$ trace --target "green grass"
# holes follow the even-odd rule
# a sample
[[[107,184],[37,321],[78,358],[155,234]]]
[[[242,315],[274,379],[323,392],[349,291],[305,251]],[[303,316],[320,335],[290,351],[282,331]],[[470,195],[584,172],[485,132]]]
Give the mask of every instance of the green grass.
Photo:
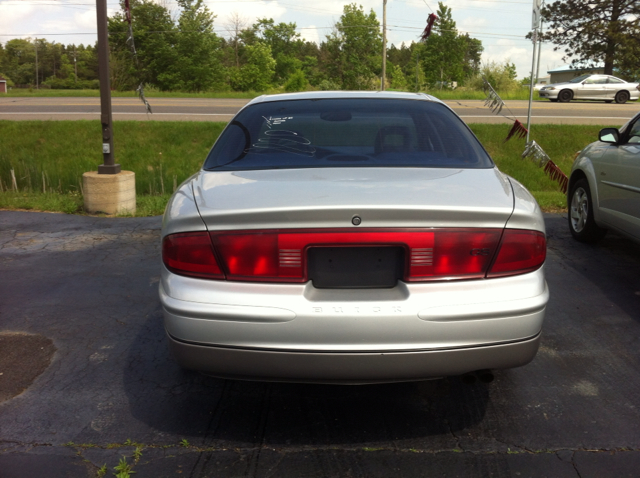
[[[145,97],[150,98],[158,97],[163,98],[218,98],[251,99],[263,94],[275,94],[284,92],[283,88],[276,88],[265,92],[205,92],[197,93],[175,92],[163,92],[152,89],[145,90]],[[7,96],[12,97],[100,97],[99,90],[28,89],[14,89],[8,91]],[[442,100],[452,100],[471,99],[482,100],[486,99],[486,93],[482,91],[459,88],[455,90],[444,90],[436,89],[423,91]],[[499,92],[502,100],[529,100],[529,89],[523,88],[510,92]],[[138,97],[137,93],[133,91],[111,91],[112,97]],[[538,92],[534,92],[534,99],[539,99]]]
[[[264,93],[249,91],[251,92],[206,92],[198,93],[176,92],[163,92],[153,89],[145,90],[145,96],[148,98],[158,97],[179,98],[221,98],[244,99],[251,99],[263,94],[271,94],[282,93],[284,90],[276,89]],[[91,89],[77,90],[51,89],[14,89],[8,90],[7,97],[100,97],[100,91]],[[111,97],[137,97],[138,93],[134,91],[111,91]]]
[[[19,210],[47,211],[68,213],[69,214],[78,213],[82,211],[83,199],[79,193],[72,194],[56,193],[53,192],[47,193],[28,191],[18,192],[8,191],[0,192],[0,209]]]
[[[478,90],[474,90],[463,88],[459,88],[454,90],[442,90],[436,89],[424,91],[424,92],[442,100],[459,100],[463,99],[468,100],[484,100],[487,95],[484,91]],[[529,100],[529,90],[525,88],[520,89],[508,92],[498,92],[500,96],[503,100]],[[538,100],[539,96],[537,92],[534,92],[533,100]]]
[[[0,209],[19,209],[73,213],[82,213],[82,173],[95,170],[102,161],[100,125],[99,121],[0,121]],[[114,123],[114,147],[116,161],[125,169],[136,173],[137,216],[162,214],[167,201],[175,187],[200,168],[208,151],[226,124],[209,122],[129,122],[119,121]],[[534,195],[544,210],[561,210],[566,207],[564,194],[560,192],[557,183],[551,180],[530,160],[521,158],[525,140],[513,138],[505,144],[504,140],[509,130],[510,125],[472,124],[471,128],[477,135],[502,171],[522,182]],[[564,125],[534,125],[531,135],[565,173],[569,173],[576,152],[597,138],[597,133],[602,126]],[[13,168],[18,190],[13,192],[11,173]]]
[[[11,169],[13,169],[19,191],[42,192],[53,191],[66,194],[81,191],[82,173],[95,170],[103,161],[101,145],[101,127],[97,120],[86,121],[28,121],[22,122],[0,121],[0,187],[4,190],[12,188]],[[122,165],[122,169],[134,171],[136,175],[137,195],[170,194],[178,184],[199,169],[209,149],[224,127],[225,123],[201,122],[123,122],[114,122],[114,146],[116,162]]]

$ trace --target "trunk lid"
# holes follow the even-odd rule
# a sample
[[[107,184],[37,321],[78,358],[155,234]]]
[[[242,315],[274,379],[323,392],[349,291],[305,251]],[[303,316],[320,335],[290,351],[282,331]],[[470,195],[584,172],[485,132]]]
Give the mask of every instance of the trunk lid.
[[[497,169],[406,168],[310,168],[306,169],[291,169],[216,172],[202,171],[192,180],[194,196],[202,218],[210,231],[230,230],[352,227],[352,217],[361,217],[361,227],[372,228],[463,227],[503,228],[513,211],[514,199],[512,188],[507,178]]]

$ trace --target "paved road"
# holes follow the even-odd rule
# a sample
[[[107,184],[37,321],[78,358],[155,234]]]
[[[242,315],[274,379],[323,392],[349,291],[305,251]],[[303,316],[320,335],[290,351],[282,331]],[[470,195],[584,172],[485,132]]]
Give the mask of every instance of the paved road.
[[[207,121],[228,121],[249,100],[227,99],[149,98],[154,114],[147,115],[141,102],[136,98],[112,98],[114,120]],[[547,101],[535,101],[532,114],[532,124],[552,123],[569,124],[596,124],[620,126],[640,110],[640,104],[633,102],[622,105],[591,102],[552,103]],[[8,98],[0,98],[0,119],[21,120],[56,120],[99,119],[100,109],[99,98]],[[511,121],[495,114],[479,100],[446,101],[467,123],[503,123]],[[526,124],[528,105],[526,101],[506,101],[506,106],[502,111],[503,115],[514,117]]]
[[[428,382],[369,386],[340,386],[252,383],[209,378],[181,370],[171,361],[166,347],[158,298],[160,218],[104,218],[55,214],[0,211],[0,334],[25,333],[51,339],[56,350],[50,364],[25,392],[0,404],[0,478],[93,476],[104,463],[111,472],[123,456],[132,464],[136,443],[142,455],[134,466],[135,477],[421,477],[425,476],[474,477],[638,477],[640,458],[640,246],[611,234],[595,247],[576,243],[569,236],[564,217],[546,215],[549,244],[547,278],[551,292],[541,348],[534,362],[522,368],[497,372],[493,384],[464,385],[456,378]],[[0,392],[4,376],[21,371],[0,369]]]

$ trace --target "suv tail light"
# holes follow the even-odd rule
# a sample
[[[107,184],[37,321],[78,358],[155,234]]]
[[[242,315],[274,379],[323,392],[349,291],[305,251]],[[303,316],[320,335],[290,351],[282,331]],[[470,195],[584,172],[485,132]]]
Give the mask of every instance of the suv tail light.
[[[166,236],[163,242],[163,260],[168,269],[178,274],[203,278],[245,281],[288,282],[300,283],[308,281],[306,263],[307,250],[311,247],[339,247],[396,246],[405,249],[404,280],[410,282],[490,278],[526,273],[541,267],[546,257],[545,235],[537,231],[493,229],[360,229],[356,232],[351,229],[281,230],[238,231],[182,233]]]

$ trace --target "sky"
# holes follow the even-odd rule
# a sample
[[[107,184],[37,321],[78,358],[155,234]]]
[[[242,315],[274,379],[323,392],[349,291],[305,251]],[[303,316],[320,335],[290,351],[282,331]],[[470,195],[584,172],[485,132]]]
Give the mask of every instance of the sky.
[[[533,0],[443,0],[444,4],[452,9],[452,16],[460,33],[468,33],[472,37],[481,40],[484,47],[482,61],[503,63],[508,61],[516,65],[518,78],[528,77],[531,71],[533,47],[531,41],[524,38],[531,29]],[[0,42],[4,43],[13,38],[44,38],[48,41],[66,44],[94,44],[97,38],[95,0],[0,0]],[[277,22],[295,23],[302,38],[316,42],[323,42],[341,16],[344,4],[355,3],[363,6],[366,13],[373,9],[382,24],[383,0],[324,0],[320,2],[304,0],[204,0],[208,7],[216,16],[214,27],[219,35],[228,37],[232,15],[237,14],[249,26],[259,18],[272,18]],[[417,41],[425,26],[428,15],[438,9],[437,0],[387,0],[387,30],[388,46]],[[553,45],[543,45],[540,63],[540,76],[546,76],[547,71],[565,64],[562,51],[553,52]],[[176,0],[155,0],[168,7],[174,16],[179,15]],[[120,9],[118,0],[107,0],[108,14],[111,15]]]

